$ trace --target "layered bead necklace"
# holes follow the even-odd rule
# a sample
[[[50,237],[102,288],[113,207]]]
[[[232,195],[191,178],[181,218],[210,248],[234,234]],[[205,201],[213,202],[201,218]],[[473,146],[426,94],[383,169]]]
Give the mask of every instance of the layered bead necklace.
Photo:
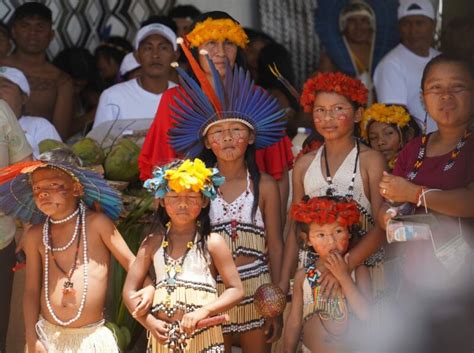
[[[409,181],[413,181],[417,175],[423,163],[426,153],[427,146],[428,140],[429,135],[424,134],[421,139],[421,143],[416,162],[414,164],[412,171],[408,174],[407,178]],[[472,132],[467,128],[464,132],[462,137],[451,152],[450,157],[443,169],[443,172],[447,172],[449,170],[454,166],[456,158],[458,157],[462,148],[466,143]]]
[[[63,219],[52,221],[49,216],[45,222],[43,228],[43,241],[45,253],[44,288],[46,305],[55,322],[62,326],[67,326],[78,320],[81,315],[85,305],[88,287],[88,266],[87,247],[86,224],[86,209],[84,204],[80,201],[78,208],[74,213]],[[54,257],[54,252],[59,252],[64,251],[70,247],[76,238],[78,238],[77,247],[73,265],[68,273],[59,266],[57,267],[66,275],[67,279],[63,286],[63,291],[64,295],[75,293],[71,279],[72,275],[77,267],[77,261],[81,235],[83,243],[83,290],[80,304],[76,315],[72,318],[66,321],[59,319],[54,310],[49,299],[49,251],[51,251],[53,261],[58,265]],[[54,248],[52,244],[49,233],[49,223],[58,224],[64,223],[72,219],[77,214],[77,219],[74,233],[72,239],[64,247]],[[81,233],[79,236],[79,223],[81,226]]]

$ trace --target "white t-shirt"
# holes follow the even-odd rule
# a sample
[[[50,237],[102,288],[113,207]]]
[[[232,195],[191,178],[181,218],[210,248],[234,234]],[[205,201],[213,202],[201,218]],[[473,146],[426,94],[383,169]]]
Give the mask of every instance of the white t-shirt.
[[[117,84],[107,89],[101,94],[94,121],[93,128],[107,121],[112,121],[118,119],[154,119],[162,94],[155,94],[145,90],[139,85],[137,79],[127,81]],[[177,85],[170,81],[168,81],[168,89]]]
[[[408,50],[404,45],[399,44],[384,56],[377,66],[374,73],[374,84],[378,102],[405,105],[409,111],[417,120],[421,128],[425,118],[425,110],[421,101],[421,79],[424,68],[429,61],[434,57],[441,53],[437,50],[430,48],[428,57],[422,57]],[[427,128],[427,132],[431,132],[437,130],[435,122],[428,115]]]
[[[33,150],[33,155],[36,160],[39,156],[39,148],[38,146],[40,142],[46,139],[50,139],[60,141],[62,142],[62,140],[54,126],[50,122],[44,118],[40,117],[27,116],[23,116],[18,120],[21,127],[24,132],[27,139]]]

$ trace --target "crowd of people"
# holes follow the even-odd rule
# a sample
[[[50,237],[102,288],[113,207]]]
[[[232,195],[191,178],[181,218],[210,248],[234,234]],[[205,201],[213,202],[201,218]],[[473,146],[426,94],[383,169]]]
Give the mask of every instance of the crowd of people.
[[[178,6],[167,16],[151,16],[137,32],[133,44],[120,37],[109,37],[92,53],[82,48],[67,48],[50,61],[45,52],[54,35],[51,9],[39,2],[27,2],[16,9],[9,27],[0,25],[0,282],[5,286],[0,293],[0,353],[5,352],[15,260],[22,250],[26,256],[26,278],[23,303],[27,352],[120,352],[113,332],[104,326],[107,285],[112,255],[127,272],[122,299],[132,315],[148,332],[147,352],[230,352],[235,344],[245,353],[276,352],[420,352],[472,350],[468,337],[458,340],[452,329],[435,331],[444,324],[443,315],[460,312],[450,298],[472,298],[474,214],[471,203],[474,198],[474,53],[440,52],[433,48],[436,15],[430,0],[402,0],[398,10],[400,43],[374,62],[375,15],[369,4],[358,0],[345,5],[337,22],[353,66],[325,51],[318,71],[308,78],[300,92],[295,86],[290,68],[291,54],[266,33],[244,28],[225,11],[201,12],[191,5]],[[134,255],[115,226],[122,206],[121,196],[97,171],[86,169],[74,154],[63,148],[40,154],[38,143],[45,139],[72,142],[92,129],[109,130],[119,120],[142,120],[148,129],[138,160],[143,187],[154,195],[156,220]],[[293,156],[291,139],[300,125],[312,129],[299,156]],[[434,313],[434,323],[418,323],[418,330],[404,333],[414,312],[424,309]],[[282,299],[288,308],[267,316]],[[15,243],[19,221],[24,231]],[[262,290],[265,299],[259,306],[257,292]],[[388,270],[388,263],[396,263],[399,271]]]

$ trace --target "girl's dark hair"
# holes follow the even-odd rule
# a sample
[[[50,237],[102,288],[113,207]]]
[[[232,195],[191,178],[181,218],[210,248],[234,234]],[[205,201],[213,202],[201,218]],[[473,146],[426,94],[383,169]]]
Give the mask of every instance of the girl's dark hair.
[[[202,22],[209,18],[214,19],[230,19],[238,24],[241,24],[227,13],[222,11],[213,11],[204,13],[196,17],[191,28],[190,33],[194,29],[197,23]],[[237,47],[236,65],[245,69],[246,67],[244,54],[241,48]],[[191,48],[191,52],[197,61],[199,57],[199,53],[197,48]]]
[[[94,56],[85,48],[74,47],[70,48],[67,48],[58,53],[53,62],[54,65],[70,75],[74,79],[86,80],[89,82],[95,82],[97,75],[97,70]]]
[[[120,65],[125,55],[134,50],[130,42],[126,39],[122,37],[116,36],[111,36],[102,43],[97,47],[94,54],[97,59],[101,55],[105,56],[106,58],[111,59],[115,61]]]
[[[245,154],[245,160],[246,164],[253,186],[253,191],[254,199],[251,212],[251,217],[252,221],[254,221],[259,202],[259,184],[261,176],[258,166],[256,162],[256,149],[254,144],[248,144]],[[201,153],[199,157],[207,166],[212,166],[217,163],[217,159],[212,150],[205,148]]]
[[[190,18],[194,20],[197,17],[201,14],[201,11],[194,6],[192,5],[179,5],[173,8],[172,8],[168,14],[169,17],[173,19],[176,18]]]
[[[424,85],[428,75],[433,67],[439,64],[450,63],[462,66],[465,69],[469,72],[471,79],[474,79],[474,68],[473,64],[460,57],[450,54],[443,53],[435,57],[428,62],[423,71],[421,82],[421,86],[422,92],[424,89]]]
[[[197,230],[201,236],[198,242],[199,249],[200,248],[202,252],[205,248],[207,240],[211,232],[211,224],[209,215],[210,207],[210,203],[204,208],[202,208],[200,214],[196,220],[197,224]],[[167,224],[170,220],[169,216],[166,212],[165,208],[159,205],[157,210],[155,211],[155,215],[154,220],[152,226],[152,232],[155,234],[166,234]]]

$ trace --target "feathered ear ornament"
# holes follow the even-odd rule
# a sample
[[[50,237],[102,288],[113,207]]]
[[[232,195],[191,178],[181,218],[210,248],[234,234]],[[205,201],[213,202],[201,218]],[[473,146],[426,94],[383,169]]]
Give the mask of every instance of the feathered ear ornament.
[[[278,68],[274,62],[273,65],[268,65],[268,68],[273,75],[277,78],[279,82],[283,84],[283,85],[294,98],[299,102],[300,98],[300,94],[299,93],[293,85],[282,75],[278,69]]]

